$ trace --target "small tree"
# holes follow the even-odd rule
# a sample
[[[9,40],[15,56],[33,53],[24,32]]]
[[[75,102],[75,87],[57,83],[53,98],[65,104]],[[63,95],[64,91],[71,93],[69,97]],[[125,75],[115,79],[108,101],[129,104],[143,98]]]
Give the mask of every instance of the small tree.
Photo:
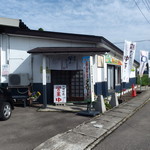
[[[44,29],[42,28],[37,29],[40,31],[44,31]]]

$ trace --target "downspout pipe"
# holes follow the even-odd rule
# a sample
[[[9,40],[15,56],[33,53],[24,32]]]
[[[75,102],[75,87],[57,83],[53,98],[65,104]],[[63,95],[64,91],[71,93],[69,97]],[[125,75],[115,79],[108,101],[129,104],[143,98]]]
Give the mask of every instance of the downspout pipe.
[[[7,42],[6,53],[6,64],[9,64],[9,60],[10,56],[9,57],[10,53],[10,38],[8,34],[6,37],[7,38]]]

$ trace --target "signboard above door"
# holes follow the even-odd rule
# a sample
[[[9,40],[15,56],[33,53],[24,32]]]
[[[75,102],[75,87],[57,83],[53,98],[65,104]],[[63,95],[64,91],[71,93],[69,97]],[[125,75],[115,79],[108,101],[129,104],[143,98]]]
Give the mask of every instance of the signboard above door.
[[[105,62],[108,64],[118,65],[122,65],[122,61],[108,54],[105,56]]]

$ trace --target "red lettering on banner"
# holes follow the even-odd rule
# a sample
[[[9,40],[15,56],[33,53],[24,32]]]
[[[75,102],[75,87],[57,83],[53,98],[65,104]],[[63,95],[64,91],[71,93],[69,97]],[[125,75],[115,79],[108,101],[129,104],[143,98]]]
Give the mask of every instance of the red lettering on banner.
[[[61,87],[59,85],[57,88],[56,86],[57,92],[57,96],[61,96],[60,91]]]
[[[57,103],[58,102],[62,101],[62,99],[60,98],[56,98]]]
[[[57,91],[57,96],[60,96],[60,91]]]

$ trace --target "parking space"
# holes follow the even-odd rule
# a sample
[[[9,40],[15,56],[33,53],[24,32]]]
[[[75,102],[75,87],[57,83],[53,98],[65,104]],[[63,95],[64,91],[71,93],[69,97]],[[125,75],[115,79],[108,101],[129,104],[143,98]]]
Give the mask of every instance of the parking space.
[[[24,108],[22,107],[15,107],[15,110],[14,110],[10,119],[6,121],[0,121],[0,141],[1,149],[6,150],[14,150],[18,149],[25,150],[30,150],[37,146],[49,138],[55,136],[56,134],[64,132],[68,130],[77,126],[85,121],[89,120],[89,117],[79,116],[74,113],[64,112],[36,112],[37,108],[29,107]]]

